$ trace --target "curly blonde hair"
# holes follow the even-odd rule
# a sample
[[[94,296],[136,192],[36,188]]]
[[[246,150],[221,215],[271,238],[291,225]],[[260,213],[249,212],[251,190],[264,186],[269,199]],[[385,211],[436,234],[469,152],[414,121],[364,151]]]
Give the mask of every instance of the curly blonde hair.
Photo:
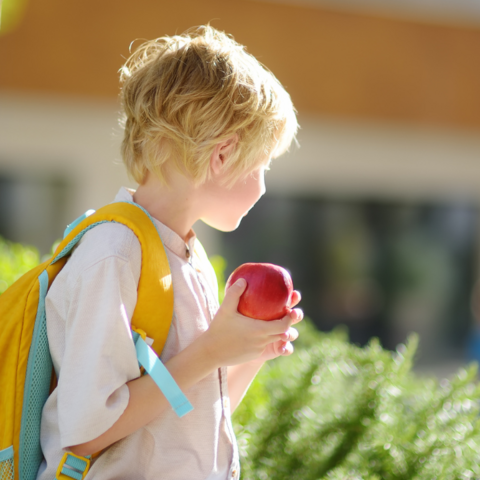
[[[210,26],[199,26],[179,36],[166,36],[143,43],[130,57],[120,71],[121,83],[122,123],[124,127],[124,137],[121,149],[123,160],[131,177],[141,185],[148,170],[165,182],[167,169],[172,162],[183,172],[190,175],[198,185],[209,179],[211,153],[217,144],[235,135],[239,138],[234,153],[225,160],[229,179],[232,183],[242,175],[258,167],[260,161],[283,154],[295,139],[298,126],[294,107],[288,94],[276,78],[240,45],[230,37]]]

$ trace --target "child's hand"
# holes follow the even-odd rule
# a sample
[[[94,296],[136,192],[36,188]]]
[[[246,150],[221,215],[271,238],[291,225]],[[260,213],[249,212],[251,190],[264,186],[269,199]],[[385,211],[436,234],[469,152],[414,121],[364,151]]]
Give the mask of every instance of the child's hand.
[[[217,366],[229,366],[254,361],[262,362],[280,355],[288,355],[292,353],[293,348],[290,342],[298,338],[298,332],[291,325],[302,320],[303,312],[299,309],[293,309],[283,318],[279,320],[267,321],[252,319],[238,313],[237,308],[239,299],[246,287],[245,279],[240,279],[227,290],[225,298],[209,329],[201,337],[208,355]],[[293,293],[290,308],[292,308],[300,301],[300,295],[297,291]]]

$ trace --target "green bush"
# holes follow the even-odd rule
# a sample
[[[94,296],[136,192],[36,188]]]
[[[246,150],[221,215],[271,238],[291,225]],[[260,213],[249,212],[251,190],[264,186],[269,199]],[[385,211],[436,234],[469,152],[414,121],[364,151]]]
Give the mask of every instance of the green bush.
[[[476,365],[461,370],[451,381],[417,377],[410,371],[418,340],[413,336],[394,353],[384,350],[375,339],[363,349],[349,343],[344,332],[320,333],[307,321],[298,328],[302,330],[295,354],[288,358],[279,358],[264,367],[234,415],[234,421],[239,441],[244,479],[295,480],[355,480],[365,479],[376,480],[465,479],[480,478],[480,425],[478,420],[480,391],[476,378]]]
[[[29,270],[39,264],[40,260],[39,251],[35,248],[8,241],[0,237],[0,294],[2,293],[21,276]]]

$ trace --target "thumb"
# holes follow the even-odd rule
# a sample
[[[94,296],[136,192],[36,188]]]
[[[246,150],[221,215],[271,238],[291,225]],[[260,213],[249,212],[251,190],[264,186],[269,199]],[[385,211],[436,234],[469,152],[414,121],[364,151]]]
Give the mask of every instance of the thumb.
[[[240,278],[226,290],[225,296],[222,305],[222,307],[226,308],[230,310],[237,311],[238,303],[241,296],[244,292],[247,286],[246,279]]]

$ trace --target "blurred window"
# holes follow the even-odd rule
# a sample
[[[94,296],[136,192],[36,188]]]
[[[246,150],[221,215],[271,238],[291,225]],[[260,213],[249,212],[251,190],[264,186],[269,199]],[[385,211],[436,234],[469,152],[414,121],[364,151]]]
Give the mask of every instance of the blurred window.
[[[364,344],[373,336],[379,337],[384,346],[393,349],[412,332],[420,333],[420,361],[461,357],[472,325],[469,300],[475,280],[478,239],[478,210],[469,204],[430,203],[401,203],[374,201],[338,201],[326,199],[301,198],[285,199],[267,195],[245,218],[237,231],[223,235],[222,248],[228,263],[227,274],[243,262],[269,262],[283,265],[291,271],[295,286],[302,294],[302,308],[321,330],[329,330],[339,325],[347,325],[352,342]]]
[[[54,241],[61,237],[68,221],[65,217],[65,213],[69,190],[66,180],[60,177],[46,175],[42,176],[25,174],[0,173],[0,235],[9,240],[32,245],[38,248],[42,254],[49,252]]]

